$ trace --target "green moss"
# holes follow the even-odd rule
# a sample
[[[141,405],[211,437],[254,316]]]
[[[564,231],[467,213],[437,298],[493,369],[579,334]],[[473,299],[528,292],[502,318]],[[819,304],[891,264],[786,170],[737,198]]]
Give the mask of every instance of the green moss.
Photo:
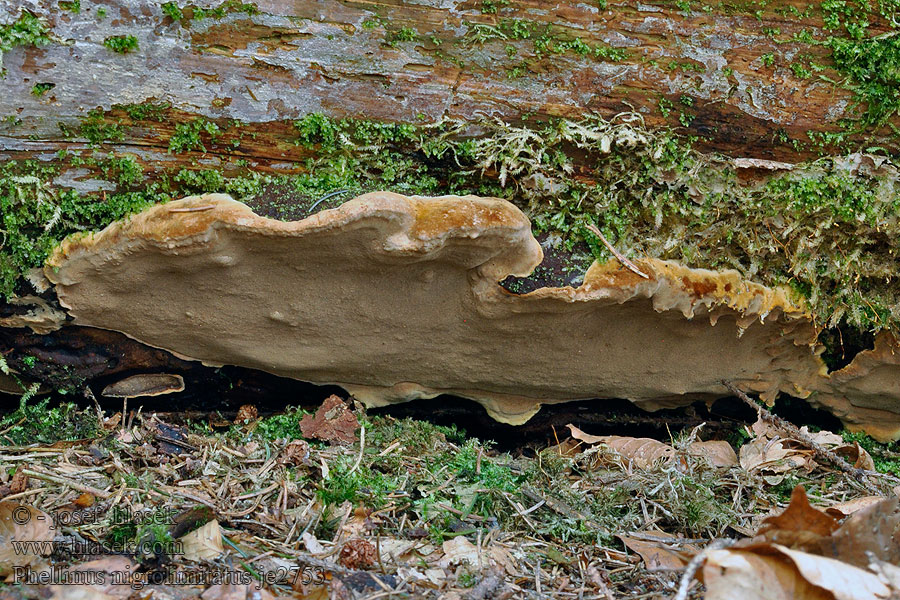
[[[39,47],[49,44],[52,40],[49,28],[45,25],[43,21],[27,10],[23,10],[16,21],[5,25],[0,25],[0,76],[5,76],[5,69],[2,69],[2,58],[4,53],[16,47],[25,46],[32,46]]]
[[[206,153],[206,147],[202,140],[204,132],[208,137],[211,143],[215,143],[221,134],[221,130],[215,123],[202,118],[198,118],[185,123],[178,123],[172,136],[169,141],[168,150],[173,153],[178,153],[199,150]]]
[[[178,6],[177,2],[170,1],[162,4],[160,7],[164,15],[165,15],[175,21],[180,21],[184,18],[184,14],[180,7]]]
[[[93,109],[87,113],[86,117],[81,121],[77,129],[73,131],[65,123],[60,123],[59,126],[63,134],[68,138],[79,137],[85,138],[91,145],[97,145],[112,141],[119,141],[123,139],[124,135],[124,131],[118,123],[111,122],[101,109]]]
[[[31,94],[37,97],[41,97],[48,91],[54,88],[56,84],[50,83],[38,83],[34,85],[33,84]]]
[[[307,413],[296,407],[289,407],[284,413],[261,419],[255,429],[255,433],[263,438],[268,440],[285,439],[290,440],[303,439],[299,424],[300,421]]]
[[[75,13],[80,13],[81,9],[81,4],[80,0],[73,0],[65,1],[59,1],[59,7],[63,10],[69,11]]]
[[[4,431],[0,444],[11,443],[17,445],[38,443],[43,444],[51,444],[56,442],[92,438],[102,434],[102,429],[93,411],[81,411],[74,403],[65,403],[51,408],[48,397],[31,404],[28,393],[21,398],[19,408],[0,419],[0,430]]]
[[[150,102],[136,104],[116,104],[111,108],[116,109],[124,110],[132,120],[137,121],[147,120],[152,121],[162,122],[172,105],[167,102],[154,103]]]
[[[397,47],[402,42],[418,41],[419,37],[418,33],[413,29],[409,27],[403,27],[398,30],[389,33],[386,40],[387,44],[392,47]]]
[[[253,3],[244,3],[237,0],[227,0],[217,6],[209,8],[190,4],[181,6],[177,2],[169,1],[159,5],[165,16],[186,26],[193,20],[214,19],[221,19],[232,13],[242,13],[252,16],[259,12],[257,5]]]
[[[481,2],[480,11],[484,14],[496,14],[500,8],[504,8],[510,6],[510,0],[484,0]]]
[[[107,195],[104,202],[93,196],[82,195],[70,189],[55,189],[49,181],[57,174],[57,168],[28,161],[10,161],[0,166],[0,229],[2,233],[0,248],[0,296],[5,298],[13,295],[27,269],[40,267],[58,241],[70,233],[101,228],[107,224],[169,197],[156,186],[149,186],[141,192],[130,192]],[[110,164],[110,174],[115,169],[124,169],[117,176],[134,182],[134,172],[129,166],[128,158]]]
[[[521,19],[502,19],[495,25],[480,23],[466,23],[469,28],[464,38],[467,43],[480,45],[497,40],[505,41],[514,40],[530,40],[535,57],[539,59],[549,56],[569,53],[611,62],[623,60],[629,56],[626,50],[601,44],[591,44],[578,37],[572,37],[560,28]],[[507,54],[512,55],[507,48]]]
[[[131,187],[143,180],[143,169],[134,156],[123,156],[113,157],[100,161],[99,166],[103,174],[107,179],[114,180],[122,187]]]
[[[124,54],[138,50],[138,39],[134,36],[129,34],[125,35],[110,36],[104,39],[103,45],[114,52]]]

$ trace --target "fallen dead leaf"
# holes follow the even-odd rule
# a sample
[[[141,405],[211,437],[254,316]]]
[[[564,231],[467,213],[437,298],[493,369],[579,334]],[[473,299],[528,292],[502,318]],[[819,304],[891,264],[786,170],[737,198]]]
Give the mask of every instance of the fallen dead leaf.
[[[675,449],[671,446],[651,438],[638,438],[619,436],[596,436],[588,434],[571,424],[567,424],[573,439],[588,444],[604,444],[631,462],[635,466],[642,469],[649,468],[658,463],[672,461],[676,455]],[[708,458],[713,466],[720,467],[730,467],[738,464],[737,456],[729,443],[725,441],[698,441],[690,444],[687,451],[694,456]],[[552,447],[562,453],[563,444]],[[566,452],[573,451],[567,448]]]
[[[0,575],[6,575],[12,572],[15,566],[30,566],[36,563],[42,556],[42,548],[31,545],[27,548],[14,548],[12,541],[36,542],[38,546],[51,542],[54,537],[51,518],[47,513],[30,506],[10,501],[1,501],[0,506]]]
[[[900,589],[894,585],[893,575],[900,573],[896,566],[900,559],[900,512],[897,498],[863,501],[841,525],[835,517],[810,506],[804,488],[797,486],[793,491],[790,505],[780,514],[766,519],[755,537],[737,542],[731,549],[713,551],[707,554],[700,575],[707,587],[706,600],[760,600],[796,598],[803,600],[816,600],[827,598],[836,600],[895,599],[900,596]]]
[[[300,422],[300,428],[304,437],[342,444],[349,444],[357,441],[356,431],[360,428],[356,415],[352,413],[342,399],[335,394],[326,399],[314,415],[305,415]]]
[[[183,558],[190,560],[197,561],[214,559],[224,552],[221,529],[217,520],[211,520],[199,528],[179,538],[182,543]]]
[[[282,451],[281,461],[285,464],[294,464],[292,465],[308,464],[310,452],[309,444],[304,440],[293,440],[286,445]]]
[[[714,550],[707,555],[701,572],[702,580],[707,590],[703,600],[834,600],[834,596],[799,577],[795,566],[783,557],[762,555],[751,552],[732,550]]]
[[[821,541],[816,553],[843,561],[861,568],[867,567],[873,558],[900,565],[900,512],[897,498],[890,498],[858,510],[848,517],[832,534],[828,539]]]
[[[852,444],[846,444],[833,448],[833,452],[843,457],[852,465],[856,468],[871,471],[875,471],[875,464],[870,454],[856,442]]]
[[[831,516],[811,506],[809,502],[804,488],[799,485],[794,488],[789,506],[781,514],[764,519],[755,539],[775,543],[794,548],[801,548],[805,549],[813,547],[823,539],[829,537],[839,526],[838,521]]]
[[[763,471],[772,474],[779,475],[788,472],[798,470],[811,471],[815,466],[811,450],[792,447],[790,440],[759,437],[743,445],[740,449],[740,466],[749,472]]]
[[[21,469],[17,469],[9,484],[10,492],[12,494],[18,494],[23,492],[27,489],[29,480],[27,476],[23,473]]]
[[[826,557],[811,554],[775,545],[776,549],[791,559],[796,566],[803,579],[819,587],[830,591],[837,600],[872,600],[878,598],[889,598],[892,592],[875,574],[844,562]]]
[[[308,552],[313,555],[322,554],[327,551],[324,547],[312,533],[308,532],[304,532],[301,537]]]
[[[837,519],[841,519],[863,509],[885,500],[884,496],[865,496],[830,506],[824,511],[829,515]]]
[[[590,444],[604,444],[631,462],[638,468],[648,468],[658,463],[670,461],[674,456],[675,450],[670,446],[651,438],[638,438],[618,436],[595,436],[585,433],[570,423],[568,426],[574,439]]]
[[[686,560],[668,548],[662,543],[636,539],[623,535],[616,535],[626,547],[641,556],[647,569],[651,571],[679,571],[684,568],[689,560]]]
[[[477,547],[463,536],[458,536],[448,540],[444,541],[442,545],[444,556],[439,563],[441,567],[446,568],[452,565],[467,563],[473,566],[477,567],[479,563],[479,556]]]
[[[738,458],[730,443],[723,440],[717,440],[715,441],[700,441],[692,442],[688,448],[688,452],[695,456],[707,457],[713,465],[717,467],[729,467],[739,465]]]

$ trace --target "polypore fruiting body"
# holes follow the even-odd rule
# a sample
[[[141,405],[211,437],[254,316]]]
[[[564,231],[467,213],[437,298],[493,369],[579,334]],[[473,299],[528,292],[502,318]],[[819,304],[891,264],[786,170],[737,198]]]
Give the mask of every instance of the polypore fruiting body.
[[[811,399],[836,415],[853,431],[862,430],[880,440],[896,439],[900,433],[900,365],[900,342],[891,332],[883,331],[876,336],[873,349],[860,352],[849,365],[830,374],[827,383],[820,383],[821,392],[815,394]]]
[[[542,288],[525,295],[510,294],[497,283],[509,275],[527,275],[543,256],[525,216],[511,204],[500,199],[469,197],[409,198],[380,191],[288,224],[256,216],[244,205],[220,195],[193,197],[153,208],[91,236],[65,240],[48,263],[46,272],[76,323],[119,330],[139,340],[212,365],[235,364],[312,382],[340,384],[371,405],[448,393],[479,400],[497,420],[522,424],[544,403],[589,398],[627,398],[651,409],[721,396],[723,378],[770,399],[779,391],[806,397],[824,381],[824,367],[814,351],[815,330],[808,315],[780,291],[744,281],[734,272],[695,270],[653,259],[637,261],[647,280],[615,263],[591,266],[581,287]]]
[[[102,395],[108,397],[126,398],[149,397],[184,391],[185,387],[183,377],[176,374],[158,373],[160,374],[140,374],[131,376],[116,382],[104,388]]]

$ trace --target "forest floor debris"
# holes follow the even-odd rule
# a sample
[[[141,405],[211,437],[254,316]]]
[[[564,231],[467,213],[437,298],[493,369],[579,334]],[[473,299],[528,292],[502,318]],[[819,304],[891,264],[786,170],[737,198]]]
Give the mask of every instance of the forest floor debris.
[[[765,421],[737,428],[731,440],[706,440],[702,426],[674,434],[669,440],[590,435],[571,425],[571,436],[544,447],[504,453],[456,428],[371,414],[335,395],[314,414],[295,409],[260,418],[254,406],[242,407],[236,419],[215,415],[204,421],[178,421],[170,414],[106,413],[96,407],[25,405],[0,421],[0,566],[2,599],[43,598],[106,600],[113,598],[230,600],[292,598],[674,598],[722,598],[790,597],[815,598],[897,597],[900,566],[896,447],[875,446],[861,436],[806,430],[821,446],[847,457],[868,475],[864,483]]]

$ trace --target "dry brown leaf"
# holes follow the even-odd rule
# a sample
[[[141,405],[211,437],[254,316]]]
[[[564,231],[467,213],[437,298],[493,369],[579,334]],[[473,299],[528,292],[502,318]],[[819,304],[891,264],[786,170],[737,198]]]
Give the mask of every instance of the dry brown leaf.
[[[591,444],[602,443],[633,463],[637,468],[648,468],[658,463],[671,460],[675,453],[674,448],[651,438],[638,438],[618,436],[594,436],[585,433],[573,425],[568,424],[572,437],[583,442]]]
[[[327,551],[324,547],[312,533],[308,532],[304,532],[301,537],[305,547],[308,552],[313,555],[323,554]]]
[[[810,583],[831,592],[837,600],[871,600],[891,597],[891,591],[888,586],[881,582],[876,574],[870,572],[841,561],[791,549],[776,545],[777,550],[791,559],[796,566],[801,576]]]
[[[875,471],[875,466],[872,458],[869,453],[856,442],[852,444],[846,444],[833,448],[833,452],[843,457],[856,468],[871,471]]]
[[[815,553],[843,561],[861,568],[867,567],[873,558],[900,565],[900,515],[897,498],[889,498],[859,510],[847,518],[832,534],[829,538],[821,541]]]
[[[777,439],[773,440],[764,437],[759,437],[743,445],[740,450],[740,466],[749,472],[760,471],[777,474],[802,469],[809,471],[816,465],[812,460],[812,451],[807,449],[789,447],[790,440]]]
[[[841,519],[863,509],[885,500],[885,496],[865,496],[830,506],[824,511],[829,515],[837,519]]]
[[[830,536],[839,526],[838,521],[829,515],[811,506],[809,502],[804,488],[800,484],[794,488],[789,506],[781,514],[764,519],[753,542],[761,541],[776,543],[790,547],[808,549],[819,543],[822,539]]]
[[[211,520],[201,527],[179,538],[182,543],[183,558],[194,561],[209,560],[216,558],[224,552],[221,529],[217,520]]]
[[[707,589],[704,600],[834,600],[834,595],[809,583],[799,575],[796,566],[784,557],[776,555],[763,555],[748,551],[734,550],[714,550],[707,555],[701,573],[703,581]]]
[[[692,442],[688,448],[688,452],[695,456],[700,456],[708,458],[713,465],[717,467],[729,467],[738,465],[738,458],[729,442],[722,440],[716,441],[700,441]]]
[[[304,440],[293,440],[286,445],[282,451],[282,455],[281,459],[284,464],[294,464],[292,465],[308,464],[310,452],[309,444]]]
[[[443,542],[442,549],[444,553],[444,557],[440,560],[440,566],[446,568],[452,565],[467,563],[476,567],[479,565],[479,557],[478,548],[463,536],[458,536]]]
[[[35,542],[37,546],[48,545],[53,540],[52,519],[47,513],[30,506],[10,501],[0,501],[0,575],[6,575],[12,572],[15,566],[31,566],[41,558],[44,549],[30,545],[26,548],[16,549],[12,542]],[[46,548],[48,555],[50,549]]]
[[[335,394],[326,399],[314,415],[305,415],[300,422],[300,428],[304,437],[342,444],[349,444],[357,441],[356,431],[360,428],[356,415],[352,413],[342,399]]]
[[[567,426],[570,430],[571,437],[587,444],[603,443],[605,436],[596,436],[587,434],[572,424],[568,424]]]
[[[647,569],[651,571],[677,571],[683,569],[689,560],[684,560],[681,556],[668,548],[663,543],[635,539],[624,535],[616,535],[626,547],[641,556]]]
[[[840,435],[824,430],[813,433],[809,432],[807,425],[800,428],[800,432],[806,435],[816,443],[824,447],[844,445],[844,440]]]
[[[17,494],[21,493],[27,489],[29,480],[27,476],[23,473],[21,469],[17,469],[9,484],[10,492],[12,494]]]

